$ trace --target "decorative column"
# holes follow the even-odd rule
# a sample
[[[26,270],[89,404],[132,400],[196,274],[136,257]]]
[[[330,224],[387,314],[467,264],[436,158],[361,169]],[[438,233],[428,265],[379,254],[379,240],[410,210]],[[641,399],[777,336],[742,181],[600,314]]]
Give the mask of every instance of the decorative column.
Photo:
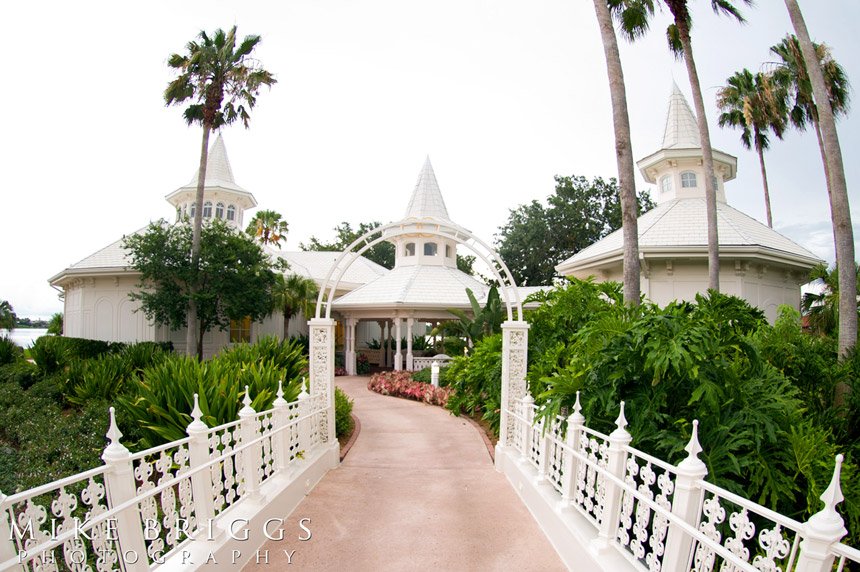
[[[497,447],[496,458],[498,464],[502,456],[499,449],[512,445],[514,441],[515,421],[507,412],[513,411],[518,400],[524,398],[527,392],[526,374],[527,370],[528,334],[529,324],[523,320],[516,321],[508,320],[502,324],[503,339],[502,346],[501,422],[500,427],[500,437]]]
[[[244,471],[245,496],[243,498],[255,497],[259,487],[259,478],[258,471],[261,465],[261,446],[258,442],[242,451],[242,463]],[[246,384],[243,406],[238,413],[240,421],[240,428],[241,442],[243,446],[254,441],[259,436],[256,420],[256,412],[251,406],[252,401],[249,395],[249,386]]]
[[[202,420],[202,412],[199,406],[198,394],[194,393],[194,406],[191,413],[192,421],[186,428],[186,433],[191,438],[188,446],[189,452],[189,465],[192,469],[205,464],[209,461],[209,444],[208,427]],[[198,531],[206,529],[215,515],[213,500],[211,470],[202,470],[191,475],[192,492]]]
[[[337,444],[335,440],[334,413],[334,375],[335,335],[335,321],[329,318],[321,318],[309,320],[310,356],[310,393],[312,397],[321,394],[326,405],[326,412],[320,415],[320,434],[325,442]]]
[[[622,488],[607,478],[604,482],[605,493],[598,534],[598,538],[592,541],[598,552],[607,549],[615,538],[619,523],[622,496],[623,492]],[[624,401],[621,401],[619,415],[616,421],[616,428],[609,436],[607,471],[622,481],[626,472],[627,448],[632,440],[630,433],[626,431],[627,422],[624,413]],[[679,568],[664,568],[668,570],[676,570]]]
[[[585,422],[580,402],[580,392],[577,390],[573,413],[567,418],[567,432],[565,436],[565,443],[570,449],[564,451],[562,481],[562,496],[559,506],[561,510],[569,507],[571,502],[575,497],[578,477],[580,469],[580,462],[571,451],[579,451],[581,432]]]
[[[376,320],[377,323],[380,329],[380,360],[379,367],[386,367],[387,363],[387,349],[388,345],[386,342],[386,332],[385,330],[387,322],[386,320]]]
[[[440,379],[439,381],[440,373],[440,367],[438,361],[434,360],[431,365],[431,383],[434,387],[438,388],[440,385]]]
[[[355,335],[357,319],[348,316],[345,320],[345,333],[344,337],[345,353],[345,365],[348,375],[356,375],[357,365],[356,366]]]
[[[698,420],[694,420],[691,438],[685,449],[688,455],[678,466],[672,503],[672,513],[682,519],[688,524],[694,527],[698,526],[700,509],[705,492],[698,483],[707,475],[707,467],[697,456],[702,450],[698,440]],[[663,570],[674,570],[681,569],[687,566],[693,545],[693,537],[670,522],[665,545],[665,555],[663,559]]]
[[[111,509],[137,497],[133,466],[128,449],[120,443],[121,433],[116,424],[114,407],[110,407],[110,425],[106,436],[110,442],[103,453],[102,459],[109,468],[103,476],[108,504]],[[124,570],[131,572],[147,572],[149,568],[148,554],[138,505],[134,505],[119,513],[116,518],[116,534],[122,559],[127,555]]]
[[[835,506],[844,500],[840,483],[841,465],[843,461],[843,457],[840,453],[836,458],[834,473],[828,487],[820,497],[825,506],[817,513],[804,523],[801,533],[803,539],[800,545],[800,552],[796,572],[828,572],[832,570],[835,556],[831,550],[833,545],[841,540],[847,533],[843,520],[836,511]]]
[[[413,363],[413,355],[412,351],[413,347],[413,338],[414,318],[410,317],[407,320],[407,344],[406,365],[406,369],[410,371],[414,370]]]
[[[401,330],[402,320],[400,317],[395,317],[395,342],[396,352],[394,358],[394,370],[399,371],[403,369],[402,357],[402,349],[401,344],[402,334]]]

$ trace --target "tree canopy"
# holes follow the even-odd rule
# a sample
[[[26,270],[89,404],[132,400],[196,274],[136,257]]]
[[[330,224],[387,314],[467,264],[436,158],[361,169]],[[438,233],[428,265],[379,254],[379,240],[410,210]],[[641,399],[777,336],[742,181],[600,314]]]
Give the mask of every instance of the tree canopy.
[[[345,221],[334,227],[335,237],[332,242],[325,242],[312,235],[308,244],[301,243],[300,248],[305,251],[343,251],[353,242],[360,237],[370,231],[382,225],[377,221],[359,223],[354,230],[351,223]],[[395,252],[394,245],[386,241],[374,245],[362,255],[384,267],[390,269],[394,267]]]
[[[518,285],[550,285],[556,275],[555,266],[572,255],[621,227],[621,210],[617,184],[614,178],[607,180],[597,177],[590,181],[585,176],[555,176],[556,185],[554,193],[547,198],[546,205],[536,200],[511,210],[508,220],[499,230],[495,238],[497,251],[508,266]],[[640,214],[655,206],[646,193],[638,197]]]
[[[0,328],[10,330],[15,328],[17,321],[17,317],[11,304],[6,300],[0,300]]]
[[[245,234],[232,229],[223,221],[216,219],[203,225],[199,268],[194,268],[191,259],[192,227],[187,224],[169,225],[163,221],[151,223],[145,232],[125,237],[123,244],[129,255],[132,268],[141,273],[140,289],[129,294],[131,299],[138,300],[147,318],[156,323],[166,325],[175,330],[187,326],[187,307],[193,295],[197,302],[197,314],[200,326],[197,341],[197,356],[202,356],[203,334],[213,328],[228,329],[231,320],[239,320],[248,317],[255,321],[269,314],[271,307],[271,290],[276,280],[272,263],[258,244]]]

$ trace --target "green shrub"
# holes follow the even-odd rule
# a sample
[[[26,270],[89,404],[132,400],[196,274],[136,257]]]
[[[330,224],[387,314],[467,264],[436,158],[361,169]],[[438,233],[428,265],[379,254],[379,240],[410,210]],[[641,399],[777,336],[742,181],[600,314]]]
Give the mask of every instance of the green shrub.
[[[471,356],[456,357],[446,371],[447,384],[453,391],[447,402],[447,408],[456,414],[464,413],[479,416],[487,422],[497,437],[499,433],[501,393],[502,345],[502,337],[500,333],[482,338],[475,346]]]
[[[42,336],[37,339],[29,349],[32,358],[43,375],[50,375],[58,371],[65,366],[68,360],[67,355],[67,347],[56,340],[62,340],[62,338],[51,336]]]
[[[40,379],[39,372],[36,366],[26,361],[19,361],[21,362],[7,364],[0,367],[0,384],[8,383],[17,385],[22,389],[26,389],[35,383]]]
[[[191,420],[194,393],[198,393],[204,422],[211,427],[236,420],[247,385],[253,399],[252,406],[258,412],[272,407],[280,379],[284,381],[285,400],[292,401],[296,399],[301,388],[301,374],[306,371],[306,361],[299,344],[292,342],[282,343],[275,339],[267,338],[253,345],[240,345],[206,362],[182,356],[169,356],[142,371],[141,379],[129,382],[128,395],[117,398],[129,420],[139,426],[141,446],[151,446],[185,437],[187,427]]]
[[[354,424],[351,415],[354,403],[343,390],[336,386],[335,391],[335,422],[336,436],[339,438],[352,432]]]
[[[370,373],[371,367],[369,360],[366,354],[362,353],[358,353],[356,357],[356,371],[358,375],[364,375]]]
[[[132,360],[121,354],[106,354],[93,359],[79,360],[81,366],[80,381],[72,385],[70,380],[66,388],[66,397],[70,403],[82,407],[95,400],[111,401],[123,393],[124,387],[134,371]]]
[[[16,344],[7,336],[0,336],[0,366],[17,362],[21,360],[24,354],[23,349]]]

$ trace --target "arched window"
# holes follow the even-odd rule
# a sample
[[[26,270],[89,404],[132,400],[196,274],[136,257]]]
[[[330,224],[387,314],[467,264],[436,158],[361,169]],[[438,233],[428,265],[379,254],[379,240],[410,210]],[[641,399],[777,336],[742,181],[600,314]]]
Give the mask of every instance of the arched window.
[[[697,181],[696,174],[690,171],[681,173],[681,178],[682,188],[697,188]]]
[[[182,214],[181,207],[177,206],[176,211],[176,221],[178,222],[181,218]]]
[[[450,245],[446,245],[445,248],[445,254],[446,258],[450,258],[452,257],[451,252],[451,247]]]
[[[226,217],[228,221],[234,221],[235,219],[236,211],[235,206],[231,204],[227,208],[227,215]]]
[[[190,217],[193,219],[195,217],[196,213],[196,201],[195,203],[191,203],[190,210]]]
[[[415,243],[409,243],[405,244],[405,256],[415,256],[416,252],[416,248]]]
[[[225,207],[224,203],[220,202],[216,204],[215,214],[216,218],[220,219],[224,217],[224,207]]]
[[[203,210],[203,217],[207,219],[212,217],[212,205],[211,201],[207,201],[204,203]]]
[[[718,180],[716,176],[713,176],[712,179],[712,184],[715,191],[719,190]]]
[[[436,256],[438,251],[438,247],[437,243],[431,242],[425,242],[424,245],[424,256]]]
[[[665,193],[670,192],[672,188],[672,183],[671,178],[668,174],[660,179],[660,187],[661,193]]]

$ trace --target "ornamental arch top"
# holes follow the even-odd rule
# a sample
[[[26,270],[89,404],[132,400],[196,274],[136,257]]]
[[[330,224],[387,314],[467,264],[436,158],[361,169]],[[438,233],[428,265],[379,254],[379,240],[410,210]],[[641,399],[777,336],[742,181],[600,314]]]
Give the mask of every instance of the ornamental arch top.
[[[470,231],[448,220],[427,217],[420,219],[407,219],[378,227],[369,231],[351,243],[335,260],[320,288],[317,302],[315,318],[322,318],[322,310],[325,306],[325,318],[330,320],[332,305],[337,287],[345,273],[355,260],[370,248],[381,242],[397,236],[420,234],[451,239],[466,247],[485,263],[501,286],[502,295],[506,305],[508,321],[523,320],[522,303],[515,282],[506,264],[492,248]]]
[[[334,388],[335,322],[330,316],[337,288],[346,271],[367,250],[383,241],[399,236],[418,234],[446,238],[466,247],[485,263],[500,286],[501,294],[506,306],[507,321],[502,324],[501,432],[498,447],[503,447],[513,440],[514,423],[507,414],[515,400],[521,399],[527,392],[526,376],[528,335],[528,326],[523,317],[522,301],[515,282],[506,264],[490,246],[468,230],[446,219],[428,217],[424,218],[409,218],[372,229],[354,241],[335,259],[320,288],[314,318],[309,321],[310,357],[310,392],[313,397],[320,394],[328,405],[327,412],[319,422],[320,433],[330,442],[334,442]]]

